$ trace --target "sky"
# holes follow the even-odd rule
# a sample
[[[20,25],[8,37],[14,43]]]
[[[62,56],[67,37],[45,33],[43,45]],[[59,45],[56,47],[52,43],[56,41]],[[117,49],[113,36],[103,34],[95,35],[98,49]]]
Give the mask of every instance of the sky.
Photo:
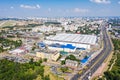
[[[120,0],[0,0],[0,17],[60,17],[67,16],[65,17],[70,16],[120,16]]]

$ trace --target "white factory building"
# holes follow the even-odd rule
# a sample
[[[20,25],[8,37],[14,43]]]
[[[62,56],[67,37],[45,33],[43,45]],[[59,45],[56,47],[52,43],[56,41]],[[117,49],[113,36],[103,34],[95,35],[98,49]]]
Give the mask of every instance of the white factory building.
[[[64,50],[70,51],[74,51],[76,48],[80,48],[91,49],[89,48],[93,45],[96,45],[97,41],[97,36],[93,35],[89,35],[77,34],[71,34],[61,33],[63,34],[58,34],[54,36],[51,36],[47,37],[45,41],[43,42],[46,44],[51,45],[47,47],[51,49],[63,50],[64,47]]]

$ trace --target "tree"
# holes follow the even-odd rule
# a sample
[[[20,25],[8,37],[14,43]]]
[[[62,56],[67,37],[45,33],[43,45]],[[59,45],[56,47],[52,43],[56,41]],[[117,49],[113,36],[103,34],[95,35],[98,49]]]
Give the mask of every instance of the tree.
[[[61,65],[64,65],[65,64],[65,60],[62,60],[61,63]]]
[[[34,63],[32,58],[31,60],[32,64],[30,63],[26,63],[22,64],[11,61],[6,60],[8,59],[2,59],[4,60],[0,60],[0,80],[36,80],[34,79],[39,80],[49,80],[49,76],[44,76],[44,66],[40,65],[38,65],[35,61]]]
[[[83,58],[87,59],[89,57],[87,55]]]
[[[76,57],[74,55],[70,55],[66,57],[66,59],[75,60],[76,60]]]
[[[32,47],[32,51],[34,51],[36,47]]]
[[[31,58],[29,63],[31,64],[35,61],[33,60],[35,59]]]
[[[43,61],[46,62],[47,62],[47,58],[44,58]]]
[[[65,60],[69,59],[70,60],[77,61],[79,64],[80,60],[78,59],[73,55],[70,55],[66,57]]]
[[[41,63],[44,62],[42,60],[42,59],[37,62]]]
[[[45,76],[44,80],[50,80],[49,75],[48,75],[46,76]]]
[[[38,75],[36,79],[33,80],[42,80],[42,79],[41,75]]]

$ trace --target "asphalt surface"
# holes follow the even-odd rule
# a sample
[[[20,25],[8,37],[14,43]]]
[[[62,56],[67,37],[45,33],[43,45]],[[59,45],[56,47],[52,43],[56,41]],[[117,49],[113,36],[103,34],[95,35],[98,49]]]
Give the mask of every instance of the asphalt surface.
[[[103,40],[104,44],[103,49],[96,57],[87,64],[87,69],[84,69],[81,74],[78,74],[78,73],[74,75],[71,79],[72,80],[80,80],[78,79],[85,80],[89,80],[90,76],[94,75],[93,74],[101,65],[108,56],[112,50],[112,45],[111,44],[107,33],[105,27],[102,27],[102,30],[101,30],[103,34]]]

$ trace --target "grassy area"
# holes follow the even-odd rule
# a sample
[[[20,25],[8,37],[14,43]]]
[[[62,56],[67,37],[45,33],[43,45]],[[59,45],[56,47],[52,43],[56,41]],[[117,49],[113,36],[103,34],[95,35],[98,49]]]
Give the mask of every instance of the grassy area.
[[[80,74],[84,71],[80,70],[79,73]]]
[[[61,72],[61,68],[57,68],[57,71],[60,72]]]
[[[49,75],[50,79],[51,80],[64,80],[64,79],[59,77],[56,75],[52,73],[51,74],[50,67],[49,66],[45,66],[44,69],[45,70],[44,75]]]
[[[114,52],[110,61],[109,60],[108,70],[109,70],[114,61],[114,60],[116,57],[115,53]]]

